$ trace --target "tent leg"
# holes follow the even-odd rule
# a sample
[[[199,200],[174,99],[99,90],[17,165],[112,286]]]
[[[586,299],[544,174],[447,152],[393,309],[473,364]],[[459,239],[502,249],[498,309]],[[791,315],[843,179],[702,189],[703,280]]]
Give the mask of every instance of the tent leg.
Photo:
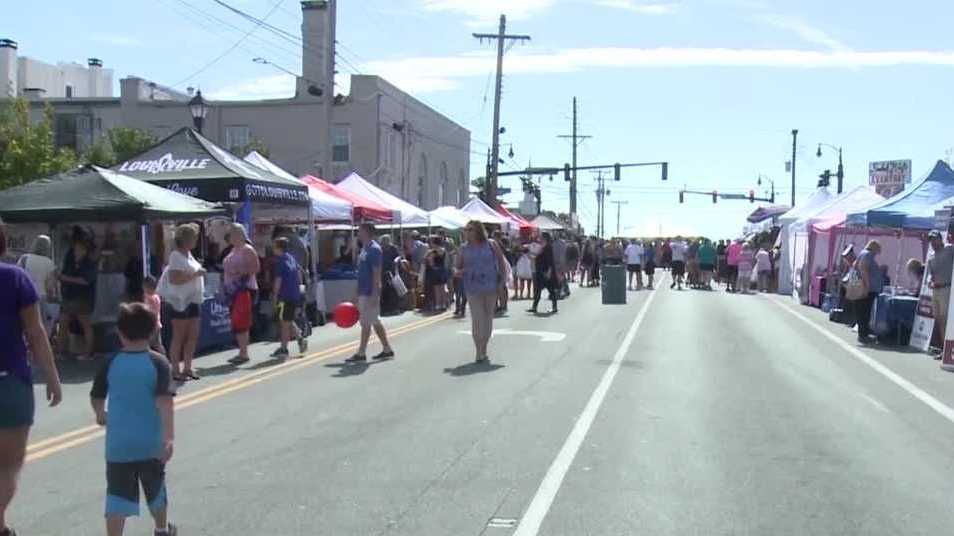
[[[141,247],[143,274],[144,278],[150,276],[150,270],[149,272],[150,262],[148,236],[148,224],[142,224],[140,227]]]

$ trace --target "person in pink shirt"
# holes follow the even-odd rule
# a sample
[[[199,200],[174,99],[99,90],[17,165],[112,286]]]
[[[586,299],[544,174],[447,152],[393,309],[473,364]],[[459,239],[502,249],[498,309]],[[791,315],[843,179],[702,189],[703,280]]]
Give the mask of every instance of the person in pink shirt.
[[[148,276],[143,279],[143,299],[146,306],[156,317],[156,329],[150,341],[150,346],[153,350],[166,356],[166,351],[162,342],[161,333],[162,324],[161,321],[161,297],[156,293],[157,281],[153,276]]]
[[[737,291],[737,285],[736,285],[739,273],[739,256],[742,251],[742,243],[741,239],[736,239],[727,247],[726,252],[727,276],[727,291],[732,292]]]
[[[755,258],[753,246],[750,242],[746,242],[742,246],[741,250],[737,258],[737,267],[738,275],[736,287],[737,291],[743,294],[748,294],[751,284],[752,271],[754,267]]]

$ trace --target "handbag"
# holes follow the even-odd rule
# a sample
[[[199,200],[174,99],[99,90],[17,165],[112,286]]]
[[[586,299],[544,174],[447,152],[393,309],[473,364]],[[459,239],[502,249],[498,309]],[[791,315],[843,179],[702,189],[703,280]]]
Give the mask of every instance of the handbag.
[[[846,283],[846,298],[853,301],[862,299],[866,297],[868,293],[868,289],[859,271],[855,267],[848,273],[848,279]]]
[[[395,273],[390,274],[390,281],[391,285],[399,297],[404,297],[408,293],[408,289],[399,274]]]

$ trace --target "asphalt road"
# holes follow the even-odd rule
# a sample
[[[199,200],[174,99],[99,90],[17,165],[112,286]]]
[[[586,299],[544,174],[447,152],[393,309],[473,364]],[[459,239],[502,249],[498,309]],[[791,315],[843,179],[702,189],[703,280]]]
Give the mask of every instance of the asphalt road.
[[[576,289],[555,317],[524,314],[525,302],[511,303],[511,313],[494,324],[502,332],[491,342],[492,367],[474,366],[468,320],[408,315],[390,319],[397,359],[358,367],[341,364],[352,351],[356,331],[327,327],[315,331],[310,356],[280,364],[263,358],[274,345],[256,346],[252,365],[238,369],[223,365],[230,352],[206,356],[196,362],[207,377],[184,387],[178,398],[176,455],[168,467],[172,517],[183,535],[584,535],[949,534],[954,524],[954,378],[922,354],[855,346],[851,332],[784,298],[668,290],[631,292],[626,306],[603,306],[597,289]],[[93,426],[87,401],[89,370],[70,367],[64,406],[40,410],[21,489],[8,518],[23,536],[102,534],[104,479],[101,432]],[[127,534],[150,534],[148,517],[130,522]]]

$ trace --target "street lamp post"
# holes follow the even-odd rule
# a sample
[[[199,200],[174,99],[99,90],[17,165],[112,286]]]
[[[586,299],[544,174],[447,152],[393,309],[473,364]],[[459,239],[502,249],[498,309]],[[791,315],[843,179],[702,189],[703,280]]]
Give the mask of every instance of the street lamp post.
[[[188,103],[194,126],[197,131],[201,134],[203,130],[204,121],[208,112],[208,105],[202,96],[201,91],[197,91],[195,96]]]
[[[843,153],[842,147],[838,147],[831,144],[823,143],[819,143],[816,153],[816,157],[822,157],[822,146],[825,146],[835,150],[838,152],[838,166],[836,175],[837,179],[837,192],[838,194],[842,193],[843,187],[844,172],[842,155]]]

